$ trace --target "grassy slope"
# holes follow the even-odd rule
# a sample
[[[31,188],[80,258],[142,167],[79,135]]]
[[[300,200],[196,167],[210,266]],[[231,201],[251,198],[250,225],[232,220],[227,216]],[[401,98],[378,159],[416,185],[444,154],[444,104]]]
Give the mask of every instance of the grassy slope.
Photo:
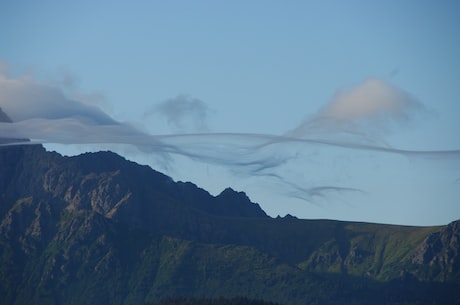
[[[411,257],[417,248],[429,234],[440,231],[445,226],[422,227],[404,226],[322,220],[303,220],[292,218],[285,218],[281,219],[246,219],[232,220],[235,232],[247,232],[241,239],[242,243],[254,245],[259,249],[288,263],[304,270],[319,272],[329,272],[347,274],[355,276],[363,276],[379,280],[390,280],[401,276],[401,271],[410,261]]]
[[[409,282],[401,286],[401,282],[377,281],[367,278],[352,276],[377,265],[391,273],[396,272],[392,264],[410,254],[411,249],[430,232],[439,228],[420,228],[350,223],[330,221],[311,221],[292,219],[239,219],[233,224],[236,228],[245,229],[250,225],[246,241],[257,242],[256,246],[197,242],[164,236],[154,235],[122,225],[91,212],[67,213],[60,221],[55,235],[42,251],[33,251],[21,258],[17,253],[25,253],[19,238],[17,243],[0,240],[2,266],[6,266],[14,255],[17,265],[24,262],[24,269],[15,274],[2,267],[1,291],[15,291],[0,300],[0,304],[131,304],[141,304],[146,301],[153,302],[169,296],[224,297],[242,296],[273,301],[285,304],[329,304],[344,303],[366,304],[377,298],[384,304],[398,304],[398,298],[409,304],[414,303],[427,304],[431,294],[436,298],[434,304],[449,304],[455,296],[450,288],[429,286],[425,290],[417,282]],[[347,263],[348,276],[340,272],[324,273],[316,266],[317,272],[309,272],[312,258],[320,254],[329,254],[336,243],[340,254],[342,243],[348,243],[348,249],[365,249],[384,254],[388,251],[388,256],[381,262],[381,254],[373,256],[361,262]],[[287,260],[297,261],[298,254],[290,248],[280,250],[281,246],[301,248],[307,255],[295,265]],[[447,301],[443,303],[438,300],[442,294],[447,295]],[[385,279],[386,273],[382,271],[379,279]],[[425,291],[429,291],[430,295],[424,296]]]

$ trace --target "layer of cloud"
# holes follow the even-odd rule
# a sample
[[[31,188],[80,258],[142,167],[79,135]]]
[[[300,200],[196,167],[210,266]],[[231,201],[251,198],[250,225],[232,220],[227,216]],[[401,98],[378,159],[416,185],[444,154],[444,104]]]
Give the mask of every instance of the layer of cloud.
[[[166,100],[156,105],[144,114],[145,117],[149,117],[156,114],[165,118],[168,124],[172,127],[174,131],[203,131],[207,130],[207,120],[209,113],[209,108],[205,102],[187,95],[180,95]]]
[[[336,157],[345,151],[372,152],[417,157],[460,159],[460,150],[440,151],[410,151],[393,148],[378,143],[364,131],[359,130],[354,123],[361,120],[366,120],[372,123],[373,119],[404,120],[414,111],[420,110],[421,105],[404,92],[378,80],[369,80],[351,90],[337,94],[327,106],[291,132],[281,135],[238,133],[197,133],[162,135],[147,134],[129,125],[115,120],[95,106],[86,104],[78,100],[68,98],[60,88],[39,82],[27,77],[12,79],[0,74],[0,106],[6,114],[11,117],[14,123],[0,122],[0,142],[11,145],[25,142],[16,139],[31,139],[31,143],[88,144],[122,144],[133,145],[143,152],[163,156],[168,156],[167,160],[173,160],[172,156],[179,155],[198,161],[221,166],[227,168],[236,175],[247,177],[264,177],[277,183],[285,194],[311,201],[319,197],[327,196],[332,192],[363,192],[359,185],[355,185],[344,177],[336,181],[340,168],[323,169],[330,164],[321,165],[323,170],[313,163],[319,154],[323,158],[328,152],[333,151]],[[174,126],[183,128],[184,118],[192,118],[192,122],[199,127],[206,119],[208,109],[204,102],[183,95],[167,100],[145,114],[161,113]],[[320,129],[339,135],[335,137],[326,137]],[[312,172],[309,179],[298,178],[304,172]],[[344,133],[359,138],[359,140],[343,137]],[[316,168],[326,173],[326,177],[320,177]],[[300,160],[308,165],[297,166]]]
[[[9,79],[6,75],[0,75],[0,104],[4,112],[15,122],[33,119],[43,119],[54,120],[74,118],[79,121],[83,121],[88,124],[101,125],[115,125],[118,123],[97,107],[67,98],[61,89],[38,82],[29,77],[25,77],[17,79]]]

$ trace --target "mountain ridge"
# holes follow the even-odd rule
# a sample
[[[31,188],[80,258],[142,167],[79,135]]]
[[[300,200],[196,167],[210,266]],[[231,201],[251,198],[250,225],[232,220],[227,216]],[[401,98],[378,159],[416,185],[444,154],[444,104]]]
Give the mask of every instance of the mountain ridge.
[[[452,304],[460,300],[456,287],[460,284],[460,220],[444,226],[420,227],[326,220],[303,220],[291,216],[271,218],[244,194],[228,188],[215,197],[190,182],[177,182],[147,166],[139,165],[111,152],[86,153],[72,158],[46,151],[40,144],[0,148],[0,263],[0,291],[5,297],[0,304],[139,304],[173,296],[247,297],[260,298],[285,304],[311,303],[334,304],[340,301],[368,304],[374,295],[385,299],[384,304]],[[408,289],[407,297],[398,295]]]

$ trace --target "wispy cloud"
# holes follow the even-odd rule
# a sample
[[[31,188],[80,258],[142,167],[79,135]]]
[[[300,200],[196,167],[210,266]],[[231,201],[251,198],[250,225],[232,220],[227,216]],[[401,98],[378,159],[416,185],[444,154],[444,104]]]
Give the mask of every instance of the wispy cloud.
[[[185,95],[179,95],[177,96],[166,100],[156,105],[144,113],[144,117],[149,117],[155,114],[164,117],[173,130],[182,132],[189,131],[207,131],[207,120],[210,110],[206,103],[198,99]]]
[[[333,179],[341,169],[331,168],[325,178],[318,178],[316,173],[306,180],[297,178],[304,172],[312,171],[319,166],[312,166],[316,155],[331,151],[347,151],[374,152],[384,154],[395,154],[412,157],[449,158],[460,159],[460,150],[441,151],[409,151],[390,147],[382,144],[360,128],[361,121],[370,124],[387,120],[405,120],[424,107],[408,94],[380,80],[370,79],[350,90],[337,93],[330,103],[295,129],[283,135],[240,133],[189,133],[165,135],[156,135],[143,132],[128,124],[116,121],[97,107],[69,97],[59,87],[40,82],[28,77],[13,79],[0,74],[0,108],[13,119],[13,123],[0,123],[0,139],[10,139],[8,146],[18,139],[31,139],[33,143],[90,144],[127,144],[136,146],[143,152],[167,156],[181,155],[197,161],[223,166],[240,176],[253,177],[265,177],[279,184],[284,193],[311,201],[319,197],[327,196],[332,192],[362,192],[361,187],[345,179],[338,181]],[[204,129],[209,109],[204,102],[185,96],[180,96],[165,101],[146,112],[146,116],[158,113],[165,116],[169,123],[180,129],[190,123],[198,129]],[[301,167],[296,164],[301,159],[307,163]]]

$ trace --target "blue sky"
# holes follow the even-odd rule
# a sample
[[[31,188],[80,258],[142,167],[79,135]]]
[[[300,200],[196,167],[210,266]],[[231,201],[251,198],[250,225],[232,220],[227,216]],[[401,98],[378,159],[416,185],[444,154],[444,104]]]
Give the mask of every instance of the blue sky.
[[[132,160],[148,164],[178,180],[189,180],[217,195],[226,186],[245,191],[272,216],[289,213],[302,218],[322,218],[422,225],[443,224],[460,218],[460,119],[460,34],[460,4],[456,1],[261,1],[4,1],[0,2],[0,55],[2,78],[0,84],[0,107],[19,123],[12,128],[2,127],[4,133],[13,128],[63,153],[72,154],[84,151],[110,148]],[[90,136],[83,134],[82,124],[77,134],[72,124],[62,128],[63,119],[76,118],[75,112],[96,124]],[[61,130],[60,134],[47,132],[54,127]],[[110,133],[105,126],[117,122]],[[161,139],[157,135],[175,135]]]

